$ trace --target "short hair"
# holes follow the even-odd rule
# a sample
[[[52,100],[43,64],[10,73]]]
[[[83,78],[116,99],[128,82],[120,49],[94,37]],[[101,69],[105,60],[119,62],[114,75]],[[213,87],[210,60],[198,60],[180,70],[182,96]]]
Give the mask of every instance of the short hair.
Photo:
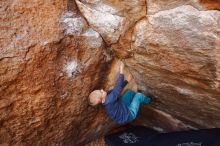
[[[98,105],[96,104],[94,104],[92,100],[93,98],[99,96],[98,92],[99,94],[99,90],[95,90],[91,92],[89,96],[89,105],[94,106]]]

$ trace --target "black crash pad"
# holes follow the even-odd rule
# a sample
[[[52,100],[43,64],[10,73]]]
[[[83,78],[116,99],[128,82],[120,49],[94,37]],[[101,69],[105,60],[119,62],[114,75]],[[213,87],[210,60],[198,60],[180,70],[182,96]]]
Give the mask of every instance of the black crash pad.
[[[147,128],[143,126],[137,126],[132,128],[112,134],[105,136],[105,141],[107,145],[108,146],[220,146],[220,128],[206,129],[177,132],[165,133],[158,133],[155,131],[151,129]]]

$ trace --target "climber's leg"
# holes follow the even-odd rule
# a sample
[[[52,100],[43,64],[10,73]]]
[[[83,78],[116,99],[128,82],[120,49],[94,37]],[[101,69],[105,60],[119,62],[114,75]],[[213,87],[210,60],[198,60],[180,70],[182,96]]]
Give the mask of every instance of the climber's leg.
[[[132,101],[134,96],[135,96],[136,92],[129,89],[128,90],[127,89],[123,95],[122,95],[121,99],[128,107],[130,105]]]
[[[136,117],[140,107],[140,104],[145,104],[145,105],[150,103],[151,101],[151,99],[143,94],[144,93],[136,93],[131,103],[128,107],[130,112],[131,112],[131,116],[130,121],[134,120]]]

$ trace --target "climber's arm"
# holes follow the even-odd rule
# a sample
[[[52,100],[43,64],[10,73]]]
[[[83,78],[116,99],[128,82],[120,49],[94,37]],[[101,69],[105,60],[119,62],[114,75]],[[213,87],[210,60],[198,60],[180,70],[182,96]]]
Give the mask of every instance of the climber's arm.
[[[116,83],[115,84],[114,88],[113,88],[111,93],[114,92],[112,93],[116,95],[114,96],[118,96],[124,87],[125,87],[127,83],[128,82],[124,80],[124,65],[125,64],[121,63],[119,69],[119,71],[120,73]]]
[[[119,76],[116,83],[115,83],[114,87],[109,94],[108,93],[105,101],[105,105],[106,104],[116,101],[119,95],[123,88],[124,79],[124,75],[123,74],[119,74]]]
[[[121,63],[119,69],[120,69],[120,73],[116,82],[114,86],[114,87],[109,94],[107,94],[106,100],[105,102],[106,104],[112,102],[116,101],[120,93],[124,87],[127,83],[128,82],[124,81],[124,73],[123,75],[124,69],[124,65],[125,64]]]

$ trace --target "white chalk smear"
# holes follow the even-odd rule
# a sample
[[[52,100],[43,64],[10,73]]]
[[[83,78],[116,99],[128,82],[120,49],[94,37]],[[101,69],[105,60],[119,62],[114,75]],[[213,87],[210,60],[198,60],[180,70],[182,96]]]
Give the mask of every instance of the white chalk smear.
[[[117,13],[117,10],[111,6],[103,3],[101,2],[102,3],[98,3],[95,7],[96,10],[101,12],[114,14]]]
[[[71,61],[66,63],[64,69],[68,76],[68,77],[72,77],[77,70],[77,65],[78,67],[77,61],[73,60]]]
[[[176,91],[183,95],[193,95],[193,92],[190,90],[185,88],[173,87],[177,90]]]
[[[114,8],[110,9],[110,7],[111,6],[106,6],[102,7],[101,11],[99,10],[94,9],[91,6],[84,4],[78,0],[76,0],[76,2],[80,10],[83,14],[86,19],[91,26],[95,26],[96,30],[101,34],[105,34],[106,39],[110,40],[112,44],[113,43],[116,43],[119,38],[121,32],[124,28],[124,24],[126,19],[123,17],[109,13],[110,10],[113,11]]]
[[[99,38],[100,37],[99,33],[95,31],[91,28],[87,29],[83,35],[83,36],[92,37]]]
[[[83,29],[85,26],[85,20],[82,20],[84,19],[78,16],[72,12],[67,12],[65,13],[61,16],[60,22],[61,26],[61,27],[65,34],[70,35],[80,35],[82,33]]]

